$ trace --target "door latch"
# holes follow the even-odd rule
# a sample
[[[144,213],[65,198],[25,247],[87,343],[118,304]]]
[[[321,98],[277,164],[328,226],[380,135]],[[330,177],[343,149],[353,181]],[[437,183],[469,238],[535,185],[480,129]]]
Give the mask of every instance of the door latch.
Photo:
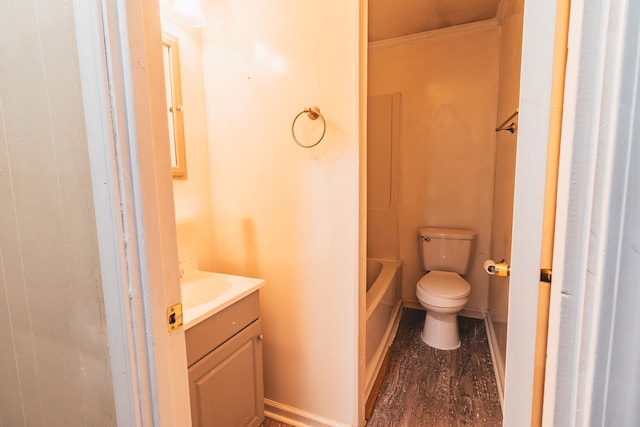
[[[168,331],[170,332],[174,330],[183,325],[183,313],[182,304],[180,303],[174,305],[167,308],[167,321]]]

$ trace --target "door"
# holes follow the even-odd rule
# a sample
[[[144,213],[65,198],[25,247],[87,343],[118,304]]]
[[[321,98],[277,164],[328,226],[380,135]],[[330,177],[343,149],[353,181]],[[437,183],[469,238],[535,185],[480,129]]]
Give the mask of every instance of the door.
[[[516,178],[515,183],[509,305],[505,375],[504,426],[520,426],[531,425],[535,360],[536,327],[538,314],[538,296],[541,262],[547,157],[547,142],[549,138],[552,92],[555,34],[548,23],[555,22],[557,4],[553,2],[530,2],[525,2],[518,130],[518,145],[516,159]]]

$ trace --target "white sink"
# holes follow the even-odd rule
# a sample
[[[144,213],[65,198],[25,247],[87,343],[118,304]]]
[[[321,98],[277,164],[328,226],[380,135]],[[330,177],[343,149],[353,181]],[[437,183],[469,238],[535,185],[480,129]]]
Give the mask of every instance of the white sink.
[[[231,289],[232,285],[228,279],[219,274],[203,272],[198,271],[197,274],[203,277],[190,277],[188,281],[183,281],[181,288],[183,309],[189,309],[218,298]]]
[[[189,328],[254,292],[264,285],[264,280],[255,278],[195,270],[186,271],[181,281],[183,312],[183,320],[185,329]]]

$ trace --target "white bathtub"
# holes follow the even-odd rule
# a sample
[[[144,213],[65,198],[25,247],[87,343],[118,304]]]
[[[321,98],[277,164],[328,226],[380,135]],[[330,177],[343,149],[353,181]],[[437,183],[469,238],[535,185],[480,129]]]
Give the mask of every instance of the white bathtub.
[[[401,301],[399,289],[401,269],[401,263],[397,261],[374,259],[367,259],[366,324],[366,351],[365,394],[368,398],[387,351],[393,340],[397,329],[400,317]]]

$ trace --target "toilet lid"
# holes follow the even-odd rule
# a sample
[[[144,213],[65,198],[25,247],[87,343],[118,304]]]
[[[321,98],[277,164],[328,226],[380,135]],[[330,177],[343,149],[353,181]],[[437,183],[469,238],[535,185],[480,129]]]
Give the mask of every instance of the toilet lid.
[[[433,294],[434,296],[438,296],[450,298],[462,298],[468,296],[471,290],[470,284],[456,273],[439,271],[431,271],[420,279],[418,283],[418,286],[427,293]]]

